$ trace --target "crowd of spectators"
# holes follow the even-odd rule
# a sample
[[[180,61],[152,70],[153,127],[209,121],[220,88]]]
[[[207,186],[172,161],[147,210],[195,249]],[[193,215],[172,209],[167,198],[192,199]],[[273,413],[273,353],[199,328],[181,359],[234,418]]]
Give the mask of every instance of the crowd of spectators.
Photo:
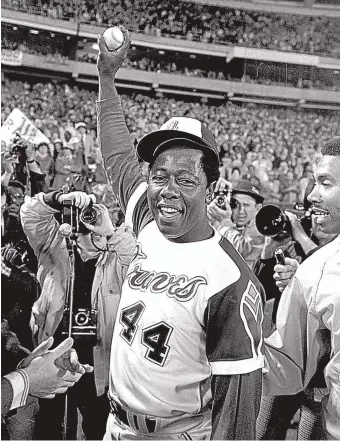
[[[134,47],[124,63],[124,67],[152,72],[177,74],[189,77],[194,77],[243,82],[248,83],[295,87],[309,89],[332,90],[338,91],[340,86],[335,83],[333,74],[328,70],[314,68],[313,73],[302,71],[301,66],[285,65],[279,63],[261,62],[252,61],[244,64],[244,73],[241,77],[239,70],[234,71],[233,67],[213,57],[204,58],[201,56],[198,60],[190,58],[188,54],[181,55],[169,52],[160,54],[158,51]],[[70,57],[66,56],[61,48],[53,44],[54,40],[47,32],[42,44],[34,44],[21,35],[8,34],[5,28],[2,34],[2,48],[42,56],[47,62],[56,64],[67,65],[70,61]],[[97,57],[96,51],[86,52],[83,42],[79,42],[75,57],[76,61],[95,64]]]
[[[140,139],[144,134],[157,128],[173,115],[184,115],[199,119],[213,132],[221,149],[221,174],[235,184],[243,177],[248,179],[261,187],[269,200],[293,203],[301,200],[308,181],[312,174],[311,165],[320,146],[327,140],[339,135],[338,114],[319,114],[308,111],[251,105],[240,106],[229,102],[218,105],[212,105],[199,102],[187,102],[165,97],[154,97],[139,94],[135,95],[122,95],[127,124],[134,139]],[[73,173],[81,181],[84,166],[88,176],[91,170],[93,183],[104,183],[106,178],[102,174],[100,153],[96,141],[96,114],[95,103],[97,92],[60,83],[40,83],[33,85],[4,78],[2,88],[2,124],[14,108],[20,108],[50,140],[54,148],[51,152],[52,166],[46,167],[49,171],[50,187],[54,187],[52,179],[59,185]],[[55,177],[58,170],[66,170],[56,181]],[[85,141],[80,142],[81,136]],[[69,167],[71,163],[76,167]]]
[[[167,0],[138,0],[98,1],[83,0],[79,2],[59,0],[4,0],[3,6],[41,14],[52,18],[76,21],[96,25],[111,26],[123,24],[132,31],[166,37],[183,38],[200,42],[243,46],[277,50],[316,54],[331,54],[336,57],[340,57],[340,19],[335,17],[297,15],[259,11],[241,10],[228,7],[220,7],[198,4],[181,0],[171,0],[171,9]]]
[[[20,41],[19,39],[12,38],[4,32],[2,32],[1,39],[1,45],[2,49],[8,49],[14,51],[20,51],[20,52],[32,54],[44,57],[46,61],[52,63],[65,65],[69,64],[70,58],[64,55],[56,48],[51,44],[40,45],[28,44],[24,40]]]

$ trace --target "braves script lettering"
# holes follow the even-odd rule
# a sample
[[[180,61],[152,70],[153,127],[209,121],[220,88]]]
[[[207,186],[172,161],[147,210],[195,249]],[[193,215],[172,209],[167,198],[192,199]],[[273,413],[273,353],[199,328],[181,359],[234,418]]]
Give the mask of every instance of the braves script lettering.
[[[142,269],[140,264],[138,264],[127,274],[126,279],[128,281],[130,288],[144,292],[148,289],[153,293],[159,293],[166,292],[167,295],[181,302],[185,302],[191,300],[195,295],[200,285],[207,285],[207,280],[203,277],[197,276],[190,279],[184,275],[177,276],[164,272],[157,273],[153,271],[147,271]]]

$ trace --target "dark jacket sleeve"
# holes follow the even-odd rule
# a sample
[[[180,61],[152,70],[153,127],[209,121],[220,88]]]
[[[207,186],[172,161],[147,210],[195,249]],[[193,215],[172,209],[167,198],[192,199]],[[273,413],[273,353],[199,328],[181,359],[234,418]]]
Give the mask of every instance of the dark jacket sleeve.
[[[275,257],[267,259],[258,259],[255,263],[253,271],[264,288],[266,296],[266,301],[275,298],[281,298],[281,293],[277,286],[273,277],[274,273],[274,266],[276,265],[276,261]]]
[[[45,179],[45,175],[43,174],[37,173],[30,171],[31,194],[31,198],[32,197],[41,192],[45,192],[45,194],[48,190]]]
[[[262,370],[259,369],[251,373],[238,375],[217,375],[212,377],[212,394],[213,398],[212,415],[212,431],[211,440],[255,440],[256,421],[260,407],[262,383]]]
[[[141,170],[136,157],[135,149],[126,125],[120,99],[113,84],[110,98],[100,95],[100,99],[97,103],[97,111],[99,140],[106,172],[109,180],[116,195],[118,196],[122,210],[125,212],[128,200],[138,186],[145,180],[141,174]]]
[[[1,417],[3,418],[9,411],[11,407],[13,399],[13,390],[12,386],[10,382],[7,378],[2,377],[1,384]]]

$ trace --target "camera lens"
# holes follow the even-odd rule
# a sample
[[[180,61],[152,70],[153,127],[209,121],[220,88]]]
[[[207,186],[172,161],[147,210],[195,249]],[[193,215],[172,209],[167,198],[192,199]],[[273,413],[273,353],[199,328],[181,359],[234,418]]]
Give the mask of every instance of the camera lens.
[[[86,325],[89,319],[88,315],[84,312],[78,312],[75,316],[74,318],[75,322],[78,326],[81,326]]]
[[[98,216],[97,210],[93,207],[87,207],[82,210],[80,220],[85,223],[92,224],[96,223]]]
[[[219,207],[223,207],[225,204],[225,200],[224,196],[218,196],[216,199],[216,203]]]

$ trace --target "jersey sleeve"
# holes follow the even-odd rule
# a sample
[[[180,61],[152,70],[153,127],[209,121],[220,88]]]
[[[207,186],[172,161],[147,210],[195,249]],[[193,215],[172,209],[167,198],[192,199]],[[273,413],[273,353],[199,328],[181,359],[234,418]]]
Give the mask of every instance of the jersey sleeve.
[[[97,101],[98,138],[107,176],[115,194],[119,199],[121,208],[125,214],[128,201],[139,186],[145,179],[142,175],[141,170],[136,157],[136,153],[129,133],[127,129],[121,104],[120,99],[114,87],[112,85],[112,97],[105,99],[101,99]]]
[[[99,132],[99,140],[103,158],[107,175],[115,193],[118,197],[122,209],[125,214],[125,223],[128,228],[138,235],[139,231],[150,221],[152,217],[148,207],[146,196],[147,183],[141,172],[133,145],[125,123],[124,116],[120,100],[117,92],[113,89],[111,98],[97,101],[97,112]]]
[[[264,367],[264,351],[262,330],[264,297],[261,285],[254,279],[242,276],[239,280],[213,296],[209,299],[205,314],[206,332],[206,351],[209,364],[210,363],[213,375],[233,375],[249,373]]]

